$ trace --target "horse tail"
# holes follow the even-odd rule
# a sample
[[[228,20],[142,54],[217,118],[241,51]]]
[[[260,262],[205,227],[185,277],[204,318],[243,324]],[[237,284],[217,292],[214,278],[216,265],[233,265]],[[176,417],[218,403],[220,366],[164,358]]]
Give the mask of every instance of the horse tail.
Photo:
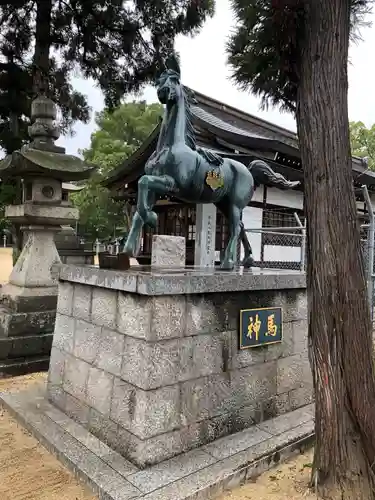
[[[275,172],[265,161],[259,160],[253,160],[248,167],[253,177],[256,184],[262,184],[271,187],[277,187],[281,189],[288,189],[293,188],[299,185],[301,181],[288,181],[284,176],[279,173]]]

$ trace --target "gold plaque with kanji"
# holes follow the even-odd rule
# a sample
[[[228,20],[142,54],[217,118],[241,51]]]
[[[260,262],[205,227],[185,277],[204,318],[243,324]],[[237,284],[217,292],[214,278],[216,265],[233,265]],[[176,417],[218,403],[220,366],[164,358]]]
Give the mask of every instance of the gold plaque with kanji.
[[[221,174],[213,170],[212,170],[207,173],[206,178],[206,184],[214,191],[220,188],[224,187],[224,180]]]

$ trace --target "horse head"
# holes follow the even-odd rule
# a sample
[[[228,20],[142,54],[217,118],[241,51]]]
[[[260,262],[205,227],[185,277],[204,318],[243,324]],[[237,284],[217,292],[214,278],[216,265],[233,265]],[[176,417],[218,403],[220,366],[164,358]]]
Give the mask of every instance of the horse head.
[[[157,93],[159,101],[163,104],[169,106],[175,104],[182,94],[182,89],[180,81],[181,75],[180,66],[177,58],[175,54],[172,54],[166,61],[164,69],[157,81]]]

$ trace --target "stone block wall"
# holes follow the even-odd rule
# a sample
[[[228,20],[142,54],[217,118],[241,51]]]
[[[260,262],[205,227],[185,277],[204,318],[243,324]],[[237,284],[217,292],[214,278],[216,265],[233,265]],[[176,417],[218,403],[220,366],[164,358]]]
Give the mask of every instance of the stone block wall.
[[[148,296],[113,289],[61,281],[59,288],[57,314],[48,383],[49,396],[53,403],[87,428],[95,435],[140,467],[156,463],[267,419],[310,403],[312,399],[312,383],[307,351],[307,311],[305,289],[300,289]],[[282,343],[242,351],[238,351],[238,322],[240,309],[282,305],[284,339]]]

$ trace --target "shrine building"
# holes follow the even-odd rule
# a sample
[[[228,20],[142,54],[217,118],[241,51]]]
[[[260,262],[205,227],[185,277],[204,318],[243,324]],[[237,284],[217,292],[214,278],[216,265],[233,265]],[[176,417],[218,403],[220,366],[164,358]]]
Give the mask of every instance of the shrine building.
[[[301,259],[302,230],[299,232],[299,224],[304,225],[303,174],[298,145],[298,139],[295,133],[199,93],[194,92],[198,104],[191,106],[197,145],[208,149],[222,156],[232,158],[248,165],[255,159],[264,160],[275,170],[291,181],[301,181],[301,185],[296,189],[284,191],[274,187],[260,186],[256,190],[253,198],[243,213],[243,221],[253,248],[254,259],[263,267],[281,267],[298,269]],[[158,213],[158,226],[156,230],[157,234],[184,236],[186,240],[186,260],[188,265],[200,265],[195,243],[197,239],[202,242],[212,241],[212,248],[208,248],[213,260],[218,262],[228,240],[228,227],[225,219],[214,205],[190,205],[175,199],[166,197],[158,200],[154,210]],[[144,173],[144,166],[156,147],[160,127],[160,123],[141,146],[133,154],[111,173],[104,183],[115,199],[127,199],[135,208],[137,192],[137,182]],[[375,206],[375,173],[369,170],[363,159],[353,156],[352,163],[353,181],[356,187],[367,185],[372,201]],[[140,253],[138,261],[145,264],[150,262],[152,234],[156,231],[144,226]],[[359,217],[365,217],[366,204],[359,195],[357,202]],[[214,235],[206,235],[212,225],[216,230]]]

